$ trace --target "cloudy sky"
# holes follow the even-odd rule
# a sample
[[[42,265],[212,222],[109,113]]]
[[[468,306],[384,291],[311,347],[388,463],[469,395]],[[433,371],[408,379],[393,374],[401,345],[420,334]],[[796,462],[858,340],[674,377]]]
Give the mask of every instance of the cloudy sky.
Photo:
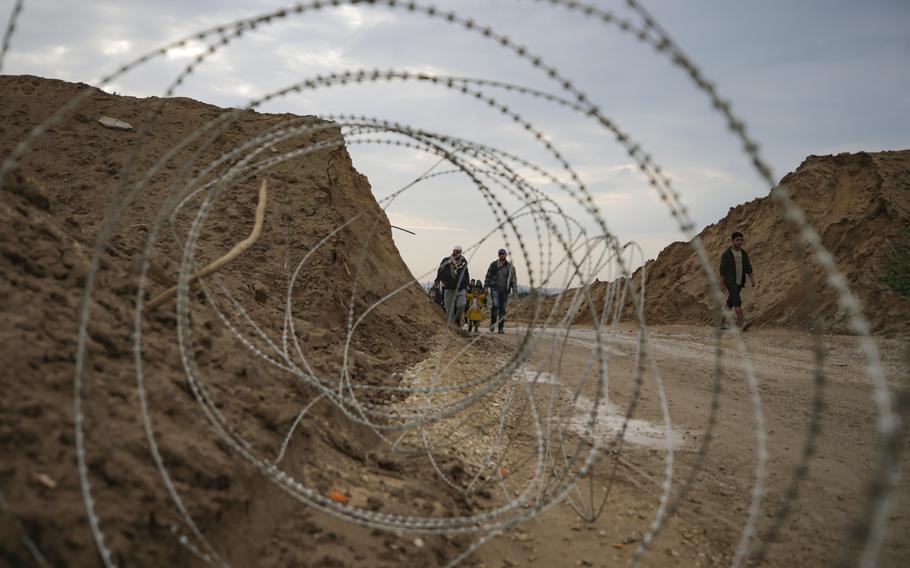
[[[795,169],[807,155],[910,148],[910,3],[903,0],[766,0],[753,2],[645,0],[649,10],[745,120],[778,178]],[[682,71],[628,34],[564,9],[529,0],[439,2],[509,37],[557,68],[650,153],[674,181],[700,228],[721,218],[730,207],[766,194],[769,188],[759,179],[716,113]],[[222,106],[243,107],[250,99],[318,74],[378,68],[498,80],[561,94],[560,87],[536,69],[480,35],[407,11],[367,6],[343,6],[283,19],[259,28],[213,56],[175,93]],[[194,32],[286,6],[273,0],[137,1],[27,1],[2,71],[91,83],[139,55]],[[534,124],[571,163],[591,191],[610,228],[622,241],[638,241],[648,258],[682,236],[661,202],[606,131],[584,116],[512,93],[487,91]],[[521,128],[475,100],[439,87],[412,82],[345,86],[294,95],[269,104],[264,111],[325,115],[347,113],[386,119],[500,148],[548,169],[565,179],[553,157]],[[413,273],[420,278],[456,243],[469,247],[495,226],[494,216],[466,176],[442,175],[414,186],[388,209],[391,221],[418,234],[395,232],[396,242]],[[391,194],[435,164],[438,158],[413,150],[353,144],[350,149],[356,167],[368,176],[378,199]],[[116,80],[107,90],[137,96],[160,95],[204,44],[192,42]],[[534,182],[592,230],[594,225],[553,185],[541,178]],[[480,247],[471,263],[477,274],[502,244],[497,237]],[[621,0],[592,2],[631,20],[639,21]],[[0,0],[0,19],[12,12],[12,0]],[[526,272],[523,259],[517,258],[520,276]],[[502,197],[509,208],[521,203]]]

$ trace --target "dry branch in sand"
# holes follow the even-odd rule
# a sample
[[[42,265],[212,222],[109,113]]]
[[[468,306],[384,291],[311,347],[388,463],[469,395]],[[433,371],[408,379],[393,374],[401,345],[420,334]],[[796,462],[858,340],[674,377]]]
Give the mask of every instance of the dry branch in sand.
[[[189,279],[189,286],[201,278],[208,276],[218,271],[241,254],[256,242],[260,235],[263,227],[267,193],[267,178],[264,178],[260,184],[258,202],[255,217],[255,222],[252,231],[248,237],[235,245],[229,252],[209,264]],[[153,310],[176,294],[177,286],[175,285],[161,293],[148,302],[144,311]]]

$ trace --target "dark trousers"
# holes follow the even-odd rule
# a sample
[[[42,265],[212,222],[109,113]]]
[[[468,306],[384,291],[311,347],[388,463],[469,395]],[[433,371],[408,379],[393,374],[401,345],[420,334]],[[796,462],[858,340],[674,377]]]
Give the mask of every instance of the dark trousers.
[[[727,290],[728,294],[727,303],[728,308],[732,308],[741,307],[742,303],[741,294],[742,286],[738,285],[734,283],[726,283]]]
[[[491,313],[491,329],[498,323],[498,329],[503,330],[504,326],[509,293],[509,289],[502,289],[492,288],[491,300],[492,304]]]

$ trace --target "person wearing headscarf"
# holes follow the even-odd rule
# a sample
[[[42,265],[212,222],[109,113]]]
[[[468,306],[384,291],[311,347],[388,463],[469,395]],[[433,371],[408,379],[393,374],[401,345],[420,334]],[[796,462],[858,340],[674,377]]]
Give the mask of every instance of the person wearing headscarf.
[[[442,260],[437,272],[437,280],[444,285],[444,304],[449,323],[459,328],[464,314],[466,303],[466,291],[470,281],[467,261],[462,254],[463,250],[462,245],[455,245],[452,254]]]

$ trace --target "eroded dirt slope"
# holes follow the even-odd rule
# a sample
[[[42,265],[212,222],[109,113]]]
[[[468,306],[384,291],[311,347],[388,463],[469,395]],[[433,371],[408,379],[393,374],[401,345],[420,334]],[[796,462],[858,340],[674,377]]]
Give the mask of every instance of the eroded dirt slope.
[[[819,235],[861,303],[874,333],[906,336],[910,331],[910,298],[896,293],[882,282],[890,251],[910,226],[910,150],[808,157],[798,169],[781,180]],[[813,310],[817,309],[826,332],[847,333],[846,314],[838,307],[835,292],[826,285],[818,265],[804,253],[795,233],[785,221],[781,209],[769,195],[732,208],[724,218],[699,233],[714,271],[718,271],[719,258],[734,231],[744,232],[758,285],[744,289],[744,307],[752,319],[760,326],[808,330]],[[691,245],[678,241],[666,247],[657,258],[646,263],[645,320],[655,324],[707,324],[712,321],[707,284]],[[591,289],[600,308],[603,304],[606,283],[597,283]],[[591,313],[586,308],[579,311],[575,321],[591,322]],[[800,271],[805,266],[811,278],[807,285]],[[632,275],[636,286],[640,285],[641,270]],[[550,299],[545,314],[556,300]],[[562,317],[569,302],[563,302]],[[531,315],[526,306],[521,314]]]
[[[99,559],[88,526],[76,472],[73,393],[77,316],[92,253],[107,207],[159,159],[197,129],[229,111],[187,99],[138,99],[95,92],[38,141],[0,191],[0,332],[3,371],[0,392],[0,493],[3,497],[0,562],[11,566],[34,562],[24,543],[31,542],[52,565],[92,565]],[[342,222],[360,216],[310,257],[292,294],[292,316],[305,358],[319,376],[334,379],[339,369],[354,281],[355,318],[369,304],[412,279],[392,242],[388,221],[373,197],[367,179],[354,170],[344,146],[319,150],[268,170],[270,189],[263,236],[243,257],[209,280],[210,299],[195,287],[191,297],[189,346],[208,397],[260,457],[274,459],[294,418],[313,397],[313,389],[276,368],[239,341],[212,309],[212,297],[250,344],[274,359],[281,344],[289,274],[305,254]],[[152,461],[141,418],[131,335],[138,260],[156,212],[176,185],[199,173],[204,181],[225,172],[226,166],[205,175],[204,167],[260,133],[292,120],[326,128],[275,144],[266,154],[276,155],[339,135],[338,128],[314,119],[246,111],[209,143],[194,142],[160,167],[126,209],[102,255],[89,328],[83,408],[89,476],[102,528],[117,565],[185,565],[199,562],[176,538],[191,532],[180,518]],[[405,558],[430,566],[453,554],[454,541],[430,538],[418,549],[407,539],[348,525],[297,503],[255,471],[215,435],[194,399],[178,349],[173,301],[142,319],[145,399],[161,456],[189,513],[225,560],[235,565],[288,566],[371,563],[398,565]],[[348,495],[352,504],[384,512],[461,511],[468,505],[435,483],[427,465],[386,455],[373,435],[319,402],[302,422],[281,465],[323,496],[334,489]],[[416,283],[371,313],[353,335],[350,372],[355,384],[388,382],[392,373],[420,359],[441,316],[425,303]],[[0,76],[0,155],[7,156],[27,132],[86,87],[54,80]],[[196,258],[199,266],[225,253],[251,230],[260,176],[242,178],[215,204],[202,229]],[[176,283],[181,246],[202,199],[195,197],[165,226],[151,256],[146,298]],[[110,130],[97,123],[105,115],[132,123],[133,131]],[[161,111],[143,139],[138,130],[154,108]],[[249,320],[238,314],[229,297],[248,310]],[[259,336],[249,321],[254,321],[274,345]]]

